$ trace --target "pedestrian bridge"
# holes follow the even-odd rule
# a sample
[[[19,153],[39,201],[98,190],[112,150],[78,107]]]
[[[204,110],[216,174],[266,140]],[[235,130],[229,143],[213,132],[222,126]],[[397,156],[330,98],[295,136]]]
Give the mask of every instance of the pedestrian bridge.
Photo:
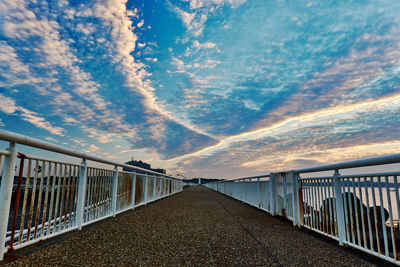
[[[360,257],[329,242],[320,239],[290,224],[202,186],[189,187],[178,194],[135,210],[128,211],[96,225],[84,227],[81,231],[76,231],[67,239],[43,248],[24,257],[17,258],[19,251],[12,252],[14,261],[12,265],[37,266],[45,265],[52,266],[60,265],[79,266],[210,266],[271,266],[311,265],[315,266],[328,265],[341,265],[356,266],[372,264]],[[6,254],[5,260],[11,257]]]
[[[399,265],[398,257],[399,245],[399,192],[397,179],[400,172],[388,172],[356,174],[340,174],[346,170],[363,167],[390,166],[400,162],[399,154],[316,167],[223,181],[183,189],[183,181],[170,176],[111,161],[24,136],[0,130],[0,139],[10,142],[8,150],[0,151],[2,177],[0,191],[0,244],[4,244],[0,256],[3,262],[11,265],[38,266],[44,265],[103,266],[115,265],[186,266],[212,265],[217,266],[257,265],[261,266],[280,265],[380,265],[392,263]],[[33,147],[70,156],[79,159],[78,163],[36,157],[18,149],[17,144]],[[134,172],[123,172],[120,167],[132,168]]]

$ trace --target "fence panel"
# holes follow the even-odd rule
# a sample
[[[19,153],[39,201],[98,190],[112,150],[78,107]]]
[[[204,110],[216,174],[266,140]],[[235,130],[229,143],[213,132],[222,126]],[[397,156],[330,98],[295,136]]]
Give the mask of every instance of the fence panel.
[[[125,210],[131,207],[133,195],[132,194],[134,175],[133,173],[120,172],[118,173],[117,200],[117,212],[120,212]]]
[[[94,221],[112,215],[112,192],[114,171],[104,169],[96,168],[89,167],[87,171],[87,178],[88,183],[86,195],[86,199],[84,221],[86,225],[89,221]]]
[[[136,174],[135,194],[135,206],[137,206],[141,205],[145,203],[145,187],[146,177],[143,175]]]
[[[65,163],[30,157],[19,153],[16,171],[17,176],[14,177],[14,185],[12,190],[11,203],[7,229],[5,246],[10,250],[22,247],[38,241],[76,228],[75,223],[77,192],[79,165]]]
[[[300,204],[301,224],[306,227],[312,229],[338,240],[338,234],[336,212],[336,206],[333,181],[333,177],[328,177],[326,178],[310,178],[300,179],[301,183],[300,194]]]
[[[341,177],[342,193],[344,205],[344,215],[346,226],[346,232],[345,243],[352,246],[360,249],[369,251],[376,255],[380,255],[386,258],[394,260],[399,260],[400,241],[399,218],[399,190],[398,179],[399,173],[384,173],[380,175],[348,176]]]
[[[156,197],[157,199],[161,198],[161,180],[163,179],[159,178],[157,180],[156,178],[155,185],[156,183],[155,189],[156,187],[156,193],[155,191]]]
[[[260,184],[261,198],[260,202],[261,204],[260,209],[267,210],[265,211],[270,211],[270,192],[269,181],[261,181]]]
[[[154,178],[149,176],[148,175],[147,182],[147,201],[149,202],[154,200],[155,198],[154,191],[155,193],[154,188]]]
[[[37,139],[6,131],[0,129],[0,139],[9,142],[9,151],[0,150],[0,171],[1,175],[0,198],[0,262],[3,258],[4,253],[74,229],[81,229],[82,226],[113,215],[140,204],[145,204],[148,197],[151,201],[183,190],[182,181],[176,180],[172,177],[126,164],[122,164],[110,160],[74,150]],[[81,161],[82,165],[28,156],[19,153],[16,146],[20,144],[72,157]],[[146,186],[145,175],[137,175],[138,182],[133,185],[135,174],[131,173],[118,172],[119,167],[131,168],[137,171],[144,172],[148,175],[153,175]],[[87,160],[111,166],[115,169],[111,170],[92,167],[87,167]],[[170,182],[167,188],[167,179],[174,182]],[[134,187],[136,193],[131,192]]]

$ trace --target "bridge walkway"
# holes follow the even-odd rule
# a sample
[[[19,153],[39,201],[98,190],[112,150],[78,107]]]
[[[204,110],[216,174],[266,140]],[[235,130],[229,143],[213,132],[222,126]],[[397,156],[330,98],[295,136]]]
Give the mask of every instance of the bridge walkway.
[[[38,243],[39,249],[29,248],[18,250],[6,255],[4,263],[9,266],[294,266],[374,266],[388,263],[349,248],[339,247],[336,242],[293,226],[287,221],[273,217],[266,213],[204,187],[195,186],[173,196],[121,214],[115,218],[109,219],[73,232],[66,237],[60,237],[58,241],[47,240]],[[39,245],[43,243],[51,242],[47,245]]]

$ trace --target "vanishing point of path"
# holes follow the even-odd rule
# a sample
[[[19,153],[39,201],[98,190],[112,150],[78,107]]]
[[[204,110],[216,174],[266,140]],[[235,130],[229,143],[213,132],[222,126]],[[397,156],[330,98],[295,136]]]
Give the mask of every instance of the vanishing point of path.
[[[354,253],[355,250],[340,248],[337,244],[293,226],[286,221],[275,218],[261,211],[201,186],[195,186],[173,196],[134,210],[123,213],[114,218],[106,220],[92,226],[84,227],[82,231],[75,231],[69,236],[35,251],[30,251],[26,256],[18,258],[18,250],[7,256],[17,258],[8,264],[11,266],[294,266],[371,266],[375,264],[365,260],[366,255]],[[379,265],[387,263],[374,263]]]

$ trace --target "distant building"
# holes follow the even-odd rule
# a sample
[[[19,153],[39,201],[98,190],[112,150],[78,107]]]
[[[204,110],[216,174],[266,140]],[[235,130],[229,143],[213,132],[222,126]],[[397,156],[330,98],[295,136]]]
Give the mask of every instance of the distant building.
[[[214,182],[221,181],[225,179],[209,178],[204,178],[200,177],[198,178],[187,179],[184,181],[188,183],[199,184],[204,184]]]
[[[150,164],[143,162],[140,159],[139,161],[135,160],[132,159],[132,160],[124,163],[126,164],[138,167],[149,170],[161,173],[162,174],[166,174],[166,170],[160,168],[152,169]],[[127,167],[123,167],[123,171],[125,171],[132,172],[136,170]],[[142,171],[135,171],[138,173],[143,174],[146,172]]]

